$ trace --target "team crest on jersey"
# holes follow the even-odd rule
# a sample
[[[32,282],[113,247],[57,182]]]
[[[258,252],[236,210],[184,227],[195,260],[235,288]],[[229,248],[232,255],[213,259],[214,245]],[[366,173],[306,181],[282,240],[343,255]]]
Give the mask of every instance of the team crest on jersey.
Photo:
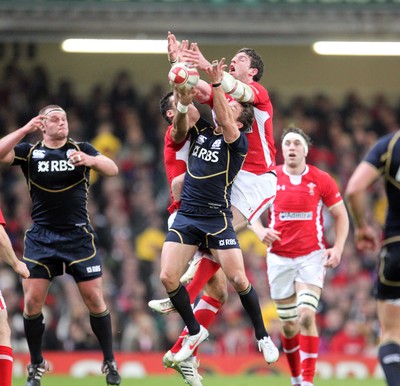
[[[316,186],[316,184],[315,184],[311,182],[312,183],[307,184],[307,186],[309,189],[309,194],[311,195],[315,195],[315,191],[314,189]]]
[[[222,140],[220,139],[218,139],[212,144],[211,149],[218,150],[222,149],[221,148]]]
[[[32,158],[35,159],[43,159],[45,156],[45,150],[40,150],[36,149],[34,150],[33,150],[32,154]]]
[[[277,185],[276,188],[277,191],[281,191],[279,190],[285,191],[286,190],[286,186],[284,185]]]
[[[203,135],[199,135],[196,141],[196,143],[200,144],[200,145],[204,143],[207,139],[207,137]]]
[[[77,151],[74,149],[68,149],[66,153],[67,158],[69,159],[70,155],[75,152]]]

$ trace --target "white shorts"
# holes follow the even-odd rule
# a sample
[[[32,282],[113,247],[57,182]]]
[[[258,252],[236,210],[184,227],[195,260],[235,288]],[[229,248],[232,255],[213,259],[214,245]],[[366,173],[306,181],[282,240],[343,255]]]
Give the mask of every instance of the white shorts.
[[[240,170],[232,186],[231,197],[231,204],[239,210],[246,218],[250,224],[253,224],[266,209],[272,204],[276,194],[277,177],[272,173],[266,173],[261,175],[257,175],[243,170]]]
[[[3,310],[7,308],[6,305],[4,298],[1,291],[0,292],[0,310]]]
[[[307,255],[295,258],[283,257],[272,253],[268,253],[267,258],[267,267],[268,279],[270,287],[271,298],[276,300],[285,299],[295,294],[295,282],[297,282],[314,285],[322,289],[326,271],[326,268],[323,266],[327,259],[324,255],[325,250],[318,250]]]

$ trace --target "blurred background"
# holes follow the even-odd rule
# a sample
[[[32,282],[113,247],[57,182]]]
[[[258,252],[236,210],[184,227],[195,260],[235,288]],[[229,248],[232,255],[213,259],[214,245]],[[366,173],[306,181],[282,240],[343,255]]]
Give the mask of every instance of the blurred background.
[[[159,316],[149,311],[147,301],[152,298],[164,298],[166,294],[159,280],[159,257],[165,235],[169,192],[163,169],[163,138],[167,125],[159,115],[158,101],[170,87],[166,79],[169,66],[166,54],[74,53],[61,51],[61,43],[68,38],[160,39],[166,40],[168,29],[179,38],[198,42],[205,56],[211,60],[224,57],[229,61],[240,47],[252,47],[262,56],[265,66],[262,84],[269,90],[274,107],[274,130],[280,163],[280,138],[283,128],[293,123],[304,129],[313,139],[314,144],[307,161],[334,175],[343,193],[352,171],[378,137],[398,129],[400,116],[400,56],[323,56],[316,54],[311,45],[317,41],[398,41],[400,36],[400,8],[397,0],[263,0],[65,1],[14,1],[0,2],[0,136],[4,135],[22,126],[48,104],[59,104],[67,110],[72,139],[89,141],[102,152],[116,160],[121,171],[118,177],[105,180],[93,174],[89,205],[92,222],[98,234],[104,269],[104,288],[113,319],[116,350],[130,352],[167,351],[183,327],[177,315]],[[328,272],[318,314],[321,342],[320,353],[375,356],[379,329],[372,293],[376,255],[357,252],[350,234],[340,267]],[[98,349],[91,332],[86,311],[71,277],[64,276],[54,280],[45,310],[46,324],[45,349],[70,351]],[[252,337],[251,327],[243,313],[239,298],[230,290],[230,297],[211,330],[210,340],[202,345],[201,351],[212,354],[252,353],[256,350]],[[0,204],[8,224],[7,229],[18,256],[22,256],[24,231],[30,226],[30,199],[20,168],[0,167]],[[267,328],[279,346],[279,322],[269,295],[266,273],[266,249],[252,233],[245,231],[239,235],[249,277],[259,294]],[[0,285],[8,305],[15,352],[27,352],[23,330],[21,286],[19,280],[8,267],[0,264]],[[370,222],[380,227],[384,219],[386,204],[381,183],[372,188]],[[324,217],[328,244],[334,237],[329,213]]]

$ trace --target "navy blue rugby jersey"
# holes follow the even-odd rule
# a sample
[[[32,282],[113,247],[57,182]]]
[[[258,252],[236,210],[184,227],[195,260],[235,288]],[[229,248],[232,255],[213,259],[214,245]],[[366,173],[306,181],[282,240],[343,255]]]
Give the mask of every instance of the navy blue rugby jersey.
[[[247,154],[248,144],[246,136],[243,132],[235,142],[228,144],[225,142],[222,134],[216,134],[213,127],[209,125],[206,121],[200,119],[193,128],[190,129],[191,143],[186,173],[181,198],[182,203],[181,207],[185,212],[187,207],[197,207],[220,210],[230,209],[230,195],[233,182],[237,174],[240,170]]]
[[[57,230],[63,230],[89,223],[89,218],[87,207],[90,168],[82,166],[76,167],[67,160],[71,151],[81,151],[91,156],[96,156],[100,154],[92,145],[86,142],[76,142],[69,139],[65,145],[56,149],[48,148],[41,141],[35,144],[21,143],[14,148],[15,154],[13,165],[20,165],[27,182],[32,201],[32,220],[37,224]]]
[[[400,131],[389,134],[381,138],[371,149],[365,157],[365,161],[371,164],[377,168],[379,172],[384,178],[385,188],[388,200],[388,207],[385,224],[384,237],[386,239],[390,237],[400,235],[400,149]]]

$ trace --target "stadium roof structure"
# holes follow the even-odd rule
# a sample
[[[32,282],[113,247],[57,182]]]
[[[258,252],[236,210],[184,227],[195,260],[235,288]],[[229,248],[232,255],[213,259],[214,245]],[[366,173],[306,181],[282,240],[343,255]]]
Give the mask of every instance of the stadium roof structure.
[[[239,43],[246,42],[253,44],[309,44],[318,40],[398,41],[400,37],[400,0],[113,0],[12,0],[1,0],[0,5],[0,42],[57,42],[69,38],[160,39],[164,39],[168,30],[191,40],[209,44]]]

